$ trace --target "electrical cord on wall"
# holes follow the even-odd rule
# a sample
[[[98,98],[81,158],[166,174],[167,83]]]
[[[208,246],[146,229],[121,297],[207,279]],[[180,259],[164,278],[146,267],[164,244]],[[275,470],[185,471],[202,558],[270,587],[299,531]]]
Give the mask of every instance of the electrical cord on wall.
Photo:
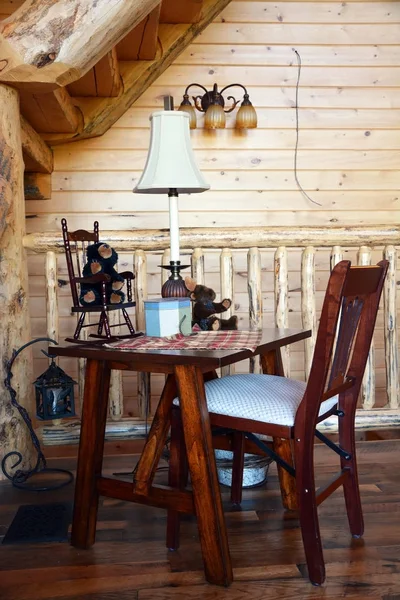
[[[298,146],[299,140],[299,103],[298,99],[299,93],[299,88],[301,69],[301,59],[300,55],[296,49],[292,48],[295,53],[297,58],[298,68],[298,72],[296,85],[295,98],[296,129],[296,137],[294,155],[294,175],[296,183],[300,191],[306,199],[315,204],[319,206],[323,205],[312,199],[303,188],[298,178],[297,169]]]

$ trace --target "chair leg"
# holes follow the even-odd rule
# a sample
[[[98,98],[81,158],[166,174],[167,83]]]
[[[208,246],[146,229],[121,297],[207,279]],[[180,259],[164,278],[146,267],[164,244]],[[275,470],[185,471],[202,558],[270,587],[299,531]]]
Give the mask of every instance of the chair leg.
[[[277,464],[278,473],[283,507],[288,510],[297,510],[298,506],[297,500],[296,479],[291,475],[281,466]],[[292,452],[291,440],[274,437],[273,440],[273,449],[285,462],[294,467]]]
[[[310,581],[315,585],[321,585],[325,579],[325,567],[319,525],[315,489],[313,455],[313,445],[309,443],[307,448],[303,442],[296,442],[295,451],[296,476],[297,492],[297,500],[301,530],[308,571]]]
[[[105,313],[101,312],[99,320],[97,333],[98,335],[102,335],[104,319],[104,314]]]
[[[180,408],[173,406],[171,416],[171,429],[170,450],[168,484],[172,487],[183,489],[186,487],[188,478],[188,467],[183,433],[183,429]],[[167,515],[167,529],[166,546],[171,550],[176,550],[179,548],[180,536],[180,512],[169,509]]]
[[[80,316],[76,328],[74,335],[74,339],[78,339],[84,323],[85,319],[86,313],[82,312]]]
[[[109,322],[108,315],[106,311],[103,311],[102,313],[104,329],[105,329],[106,337],[109,338],[111,337],[111,332]]]
[[[132,324],[129,316],[126,310],[127,309],[122,309],[122,312],[127,326],[131,335],[133,335],[135,334],[135,330]]]
[[[232,471],[231,498],[231,503],[240,505],[242,500],[242,492],[243,478],[245,446],[245,437],[243,433],[239,431],[235,431],[233,435],[233,441],[232,448],[233,452]]]
[[[354,424],[354,410],[350,409],[344,409],[345,416],[339,418],[339,446],[351,454],[351,460],[346,460],[341,457],[341,467],[348,469],[348,475],[344,481],[343,488],[348,519],[350,531],[353,537],[361,537],[364,532],[364,524],[361,500],[360,496],[357,470],[355,437]]]

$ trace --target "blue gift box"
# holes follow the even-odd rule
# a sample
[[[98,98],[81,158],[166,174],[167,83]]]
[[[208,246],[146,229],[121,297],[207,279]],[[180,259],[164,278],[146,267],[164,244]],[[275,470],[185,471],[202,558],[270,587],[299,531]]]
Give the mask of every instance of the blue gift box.
[[[191,302],[189,298],[158,298],[153,300],[144,301],[146,330],[146,335],[160,337],[169,336],[181,333],[188,336],[192,330],[192,317]]]

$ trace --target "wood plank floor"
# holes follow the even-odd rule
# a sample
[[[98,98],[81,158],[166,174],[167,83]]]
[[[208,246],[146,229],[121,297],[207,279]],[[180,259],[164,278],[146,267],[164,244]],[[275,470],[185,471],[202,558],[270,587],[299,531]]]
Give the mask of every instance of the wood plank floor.
[[[25,545],[0,545],[0,600],[39,600],[43,599],[94,600],[259,600],[269,599],[324,600],[350,599],[400,600],[400,440],[359,442],[358,449],[361,489],[365,520],[365,537],[354,541],[349,535],[341,490],[337,491],[319,510],[327,572],[327,580],[323,587],[315,588],[304,577],[304,554],[296,515],[282,511],[275,467],[271,468],[268,482],[263,487],[246,491],[241,509],[231,507],[226,487],[223,493],[235,581],[229,588],[220,588],[207,584],[204,579],[195,518],[186,515],[182,527],[181,548],[176,552],[168,552],[165,546],[166,511],[104,498],[101,503],[96,544],[88,551],[74,549],[67,543]],[[5,533],[19,505],[72,499],[73,485],[55,492],[36,493],[16,490],[6,482],[0,484],[0,539]],[[336,458],[327,453],[325,448],[318,447],[316,454],[316,468],[319,484],[336,469]],[[117,471],[129,471],[136,461],[134,456],[106,456],[104,470],[109,475]],[[51,459],[50,465],[74,469],[74,458]],[[160,483],[166,480],[166,471],[160,471],[157,476]]]

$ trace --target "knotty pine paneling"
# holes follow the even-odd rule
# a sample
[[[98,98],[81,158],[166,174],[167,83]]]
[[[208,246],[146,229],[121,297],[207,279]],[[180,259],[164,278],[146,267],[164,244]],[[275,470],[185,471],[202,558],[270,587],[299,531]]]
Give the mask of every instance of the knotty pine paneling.
[[[216,81],[220,88],[236,81],[246,86],[259,115],[258,129],[241,133],[234,129],[235,111],[227,116],[227,129],[209,133],[202,128],[203,117],[198,113],[198,129],[190,133],[197,161],[212,187],[207,193],[180,198],[180,224],[187,227],[215,227],[293,225],[347,225],[399,223],[400,216],[400,2],[302,2],[232,1],[219,17],[199,36],[104,136],[54,148],[53,196],[50,202],[27,201],[27,232],[59,229],[62,216],[67,218],[71,228],[90,227],[97,218],[102,229],[168,228],[167,197],[132,195],[132,190],[143,169],[149,141],[149,115],[163,106],[163,95],[172,95],[178,106],[185,87],[193,80],[210,87]],[[29,256],[32,325],[35,336],[45,334],[44,281],[44,256]],[[234,251],[235,311],[244,327],[248,323],[247,270],[246,252]],[[289,249],[289,325],[301,326],[300,303],[300,250]],[[273,320],[273,251],[262,251],[262,287],[265,324]],[[318,205],[311,202],[298,191],[293,171],[294,149],[296,139],[295,88],[298,72],[295,48],[302,59],[299,93],[299,128],[298,177],[305,190]],[[380,310],[375,337],[378,404],[384,405],[383,316]],[[330,251],[321,248],[316,255],[316,304],[319,311],[328,276]],[[66,286],[59,288],[60,336],[71,334],[75,321],[69,314],[69,290]],[[160,294],[160,252],[148,256],[148,291],[152,297]],[[219,291],[219,253],[207,250],[205,258],[206,282]],[[127,414],[135,415],[135,375],[123,374]],[[303,378],[303,342],[292,347],[292,376]],[[10,14],[21,2],[0,2],[0,14]],[[39,351],[34,350],[36,375],[47,365]],[[120,268],[132,268],[133,256],[121,254]],[[152,392],[155,397],[160,390],[161,378],[155,378]],[[344,250],[344,257],[356,261],[356,250]],[[60,256],[60,278],[67,279],[65,264]],[[373,263],[381,259],[381,248],[373,252]],[[75,374],[73,363],[66,368]]]

